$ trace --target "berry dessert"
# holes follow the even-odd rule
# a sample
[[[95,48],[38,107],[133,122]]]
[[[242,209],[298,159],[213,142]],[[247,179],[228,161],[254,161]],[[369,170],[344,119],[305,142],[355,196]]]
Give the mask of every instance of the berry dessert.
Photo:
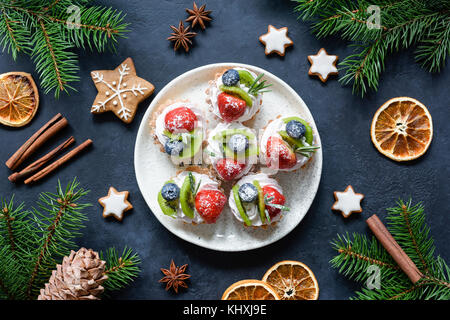
[[[226,69],[224,72],[217,75],[215,81],[210,81],[210,85],[207,91],[208,98],[207,100],[211,107],[213,113],[227,123],[235,121],[244,122],[252,119],[260,109],[262,104],[262,94],[268,91],[267,89],[270,85],[265,84],[265,80],[261,80],[263,74],[257,75],[248,69],[240,68]]]
[[[199,224],[204,223],[211,224],[216,222],[222,211],[227,201],[225,194],[220,188],[219,182],[215,181],[210,177],[210,173],[207,169],[196,167],[188,167],[185,171],[181,171],[177,176],[167,181],[162,187],[158,195],[158,202],[161,209],[164,214],[175,219],[179,219],[186,223]]]
[[[288,117],[279,117],[268,124],[261,137],[260,144],[260,149],[261,163],[274,170],[289,171],[296,170],[306,164],[313,154],[319,147],[314,145],[314,135],[311,126],[304,120],[297,116],[292,116]]]
[[[232,212],[239,221],[243,222],[245,226],[262,227],[272,224],[279,220],[282,215],[282,211],[289,211],[288,207],[284,206],[285,202],[285,198],[281,187],[276,180],[263,173],[252,174],[252,173],[245,176],[236,183],[233,187],[228,201]]]
[[[249,172],[254,165],[258,162],[258,150],[256,133],[252,129],[248,128],[237,122],[233,123],[219,123],[216,128],[210,132],[208,140],[208,145],[206,149],[206,155],[221,179],[228,181],[238,179]]]
[[[150,122],[150,126],[155,139],[161,146],[161,151],[167,153],[175,164],[181,165],[190,164],[197,164],[201,163],[201,155],[203,140],[206,132],[203,113],[199,108],[188,102],[169,102],[156,109]]]

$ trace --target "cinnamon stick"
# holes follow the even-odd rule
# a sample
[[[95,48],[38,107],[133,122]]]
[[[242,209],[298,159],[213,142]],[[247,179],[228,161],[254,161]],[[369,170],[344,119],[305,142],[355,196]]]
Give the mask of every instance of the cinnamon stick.
[[[30,184],[38,181],[45,177],[73,158],[84,150],[92,144],[92,139],[87,139],[87,140],[58,159],[51,164],[46,167],[35,174],[31,177],[25,180],[25,184]]]
[[[14,170],[43,144],[52,137],[58,132],[62,129],[67,126],[68,123],[66,118],[62,117],[63,116],[59,113],[55,116],[35,133],[6,161],[6,166],[12,170]]]
[[[45,165],[59,153],[67,148],[75,142],[73,135],[57,147],[48,153],[19,172],[16,172],[10,175],[8,178],[11,182],[16,182],[22,180],[27,177],[38,171],[42,167]]]
[[[381,221],[375,214],[366,220],[369,227],[379,241],[397,263],[400,267],[414,284],[423,277],[423,275],[414,263],[398,244]]]

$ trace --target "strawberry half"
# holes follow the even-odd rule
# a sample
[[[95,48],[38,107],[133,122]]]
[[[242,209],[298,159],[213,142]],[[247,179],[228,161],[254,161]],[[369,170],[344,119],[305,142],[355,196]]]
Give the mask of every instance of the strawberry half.
[[[245,163],[240,163],[236,160],[227,158],[223,158],[218,161],[216,165],[216,169],[220,176],[226,181],[231,181],[241,173],[245,167]]]
[[[270,136],[267,142],[266,158],[267,166],[273,169],[288,169],[294,167],[297,163],[297,158],[295,153],[289,145],[285,141],[280,138],[276,136]]]
[[[285,205],[285,197],[276,189],[270,186],[264,186],[262,189],[264,196],[268,198],[273,198],[273,199],[269,201],[269,203],[281,205]],[[271,206],[266,204],[266,208],[268,211],[270,218],[272,218],[279,214],[281,211],[281,209],[272,207]]]
[[[247,106],[245,101],[239,98],[229,94],[223,92],[218,95],[217,99],[218,107],[220,113],[224,121],[229,122],[233,121],[237,119],[243,115]]]
[[[197,117],[194,112],[190,109],[186,107],[178,107],[168,112],[165,116],[165,127],[168,131],[172,133],[177,132],[190,132],[195,128],[195,124],[197,120]]]
[[[217,219],[221,213],[227,201],[226,197],[221,191],[217,190],[210,190],[206,189],[198,192],[195,198],[195,206],[197,211],[203,218],[207,223],[215,223]]]

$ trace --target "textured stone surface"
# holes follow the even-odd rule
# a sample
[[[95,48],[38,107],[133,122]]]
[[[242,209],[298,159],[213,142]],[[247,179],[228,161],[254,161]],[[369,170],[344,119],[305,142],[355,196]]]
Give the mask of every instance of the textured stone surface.
[[[69,119],[70,127],[39,152],[38,157],[72,134],[80,144],[86,138],[94,139],[94,149],[35,186],[13,185],[6,180],[10,172],[5,166],[0,167],[0,195],[9,196],[15,193],[17,199],[32,205],[40,191],[53,191],[59,178],[64,185],[76,175],[84,187],[91,190],[87,198],[94,205],[88,209],[89,220],[78,245],[101,250],[113,245],[121,249],[125,244],[136,249],[143,260],[141,276],[133,285],[113,296],[122,299],[218,299],[227,286],[238,279],[262,277],[266,269],[279,260],[292,259],[303,261],[315,272],[319,282],[321,299],[347,299],[358,286],[330,268],[328,261],[335,255],[329,244],[336,233],[351,232],[370,233],[364,221],[373,212],[384,218],[386,207],[392,206],[399,197],[423,201],[427,211],[427,219],[436,241],[437,252],[450,262],[448,200],[450,196],[449,175],[450,152],[449,105],[448,88],[450,77],[448,65],[440,74],[431,75],[415,64],[412,50],[396,54],[387,60],[379,91],[363,99],[353,96],[350,88],[342,86],[333,78],[325,84],[307,75],[309,67],[306,55],[315,54],[321,47],[343,58],[352,51],[336,39],[316,40],[309,32],[309,26],[297,20],[290,0],[207,1],[207,8],[213,11],[213,23],[195,38],[195,45],[189,53],[175,53],[166,39],[170,32],[169,26],[186,17],[184,9],[192,5],[191,1],[116,1],[102,1],[125,11],[132,30],[126,39],[120,41],[117,52],[101,54],[79,51],[81,82],[74,84],[78,91],[55,100],[52,95],[41,94],[41,106],[34,120],[27,127],[20,129],[1,128],[0,148],[3,162],[36,130],[59,111]],[[161,226],[149,210],[139,192],[134,173],[133,162],[134,142],[141,118],[152,97],[142,103],[133,122],[126,126],[112,114],[91,115],[89,111],[97,91],[89,76],[90,70],[114,68],[129,55],[134,59],[138,75],[154,84],[157,92],[173,78],[190,69],[212,62],[242,62],[262,67],[283,79],[299,93],[312,112],[320,132],[324,149],[324,161],[321,185],[312,207],[300,225],[285,238],[265,248],[243,253],[222,253],[200,248],[179,239]],[[426,155],[415,161],[405,164],[396,163],[379,154],[370,141],[369,129],[372,117],[378,107],[390,98],[403,95],[416,98],[428,107],[434,121],[434,140]],[[105,195],[111,185],[120,191],[129,190],[134,209],[128,213],[122,222],[102,218],[102,210],[96,199]],[[164,287],[157,282],[162,276],[159,268],[169,266],[172,257],[178,265],[188,263],[191,276],[190,289],[177,296],[164,291]],[[287,26],[295,46],[288,48],[284,59],[277,56],[266,57],[258,37],[266,32],[268,23],[278,27]],[[351,183],[356,191],[365,194],[362,214],[354,214],[345,221],[340,214],[331,211],[334,190],[342,190]],[[38,78],[30,61],[23,56],[15,62],[5,53],[0,56],[0,72],[17,70],[31,72],[38,84]]]

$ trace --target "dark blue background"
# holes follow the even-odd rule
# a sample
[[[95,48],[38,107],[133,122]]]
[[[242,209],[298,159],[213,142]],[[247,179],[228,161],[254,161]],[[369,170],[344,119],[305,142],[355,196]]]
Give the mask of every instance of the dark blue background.
[[[213,10],[213,22],[195,38],[195,45],[189,53],[174,52],[167,38],[170,32],[169,24],[177,25],[179,20],[186,18],[185,7],[192,7],[192,1],[98,1],[127,12],[126,21],[131,23],[128,38],[120,40],[116,53],[99,53],[79,50],[81,82],[74,84],[78,91],[57,100],[50,94],[40,93],[41,103],[36,117],[27,127],[20,129],[0,128],[1,161],[5,161],[31,134],[58,112],[69,118],[70,127],[35,155],[36,159],[72,134],[79,143],[88,137],[94,141],[94,148],[41,183],[32,187],[12,184],[6,178],[11,172],[4,166],[0,166],[0,195],[8,197],[14,193],[17,199],[33,206],[40,191],[54,191],[58,178],[66,185],[76,175],[84,188],[92,190],[86,200],[94,205],[87,211],[90,219],[78,244],[100,250],[115,246],[120,249],[126,245],[135,249],[142,258],[142,272],[134,284],[113,296],[122,299],[217,299],[232,282],[248,278],[261,278],[267,268],[283,259],[299,260],[309,265],[319,280],[321,299],[346,299],[359,287],[336,272],[327,262],[335,255],[329,243],[338,233],[357,232],[370,234],[364,220],[374,213],[385,218],[385,208],[394,206],[397,199],[412,197],[414,202],[423,201],[438,253],[446,260],[450,261],[449,231],[450,215],[448,201],[450,196],[449,177],[450,152],[449,113],[450,100],[448,94],[450,79],[448,67],[435,76],[427,72],[414,62],[413,51],[392,54],[387,61],[378,92],[363,99],[352,95],[350,87],[343,87],[333,78],[325,84],[306,75],[310,66],[306,56],[314,54],[322,47],[342,59],[351,52],[346,43],[332,38],[318,41],[310,32],[307,24],[297,20],[293,11],[294,3],[288,0],[256,0],[206,1],[208,9]],[[133,168],[134,143],[141,119],[152,98],[173,78],[193,68],[216,62],[238,62],[252,64],[268,70],[284,80],[297,91],[311,110],[321,135],[324,158],[321,185],[311,209],[298,227],[283,239],[265,248],[241,253],[226,253],[207,250],[181,240],[162,227],[148,208],[138,189]],[[397,96],[411,96],[425,103],[433,117],[434,137],[428,153],[418,160],[407,163],[396,163],[379,154],[370,141],[370,123],[377,108],[387,100]],[[156,85],[155,94],[141,104],[134,121],[127,126],[112,114],[92,115],[89,110],[97,92],[90,77],[90,70],[113,69],[128,56],[133,58],[138,74]],[[120,190],[129,190],[134,210],[126,215],[122,223],[101,218],[102,209],[96,200],[106,194],[110,185]],[[278,27],[287,26],[294,45],[283,58],[276,56],[266,57],[258,37],[267,31],[268,23]],[[162,276],[159,268],[168,266],[172,257],[178,265],[188,263],[192,278],[189,289],[178,295],[166,291],[158,281]],[[343,190],[350,183],[356,191],[364,194],[363,213],[344,220],[340,214],[331,211],[334,190]],[[4,52],[0,59],[0,72],[21,71],[31,72],[38,83],[38,76],[27,57],[20,56],[16,62]]]

